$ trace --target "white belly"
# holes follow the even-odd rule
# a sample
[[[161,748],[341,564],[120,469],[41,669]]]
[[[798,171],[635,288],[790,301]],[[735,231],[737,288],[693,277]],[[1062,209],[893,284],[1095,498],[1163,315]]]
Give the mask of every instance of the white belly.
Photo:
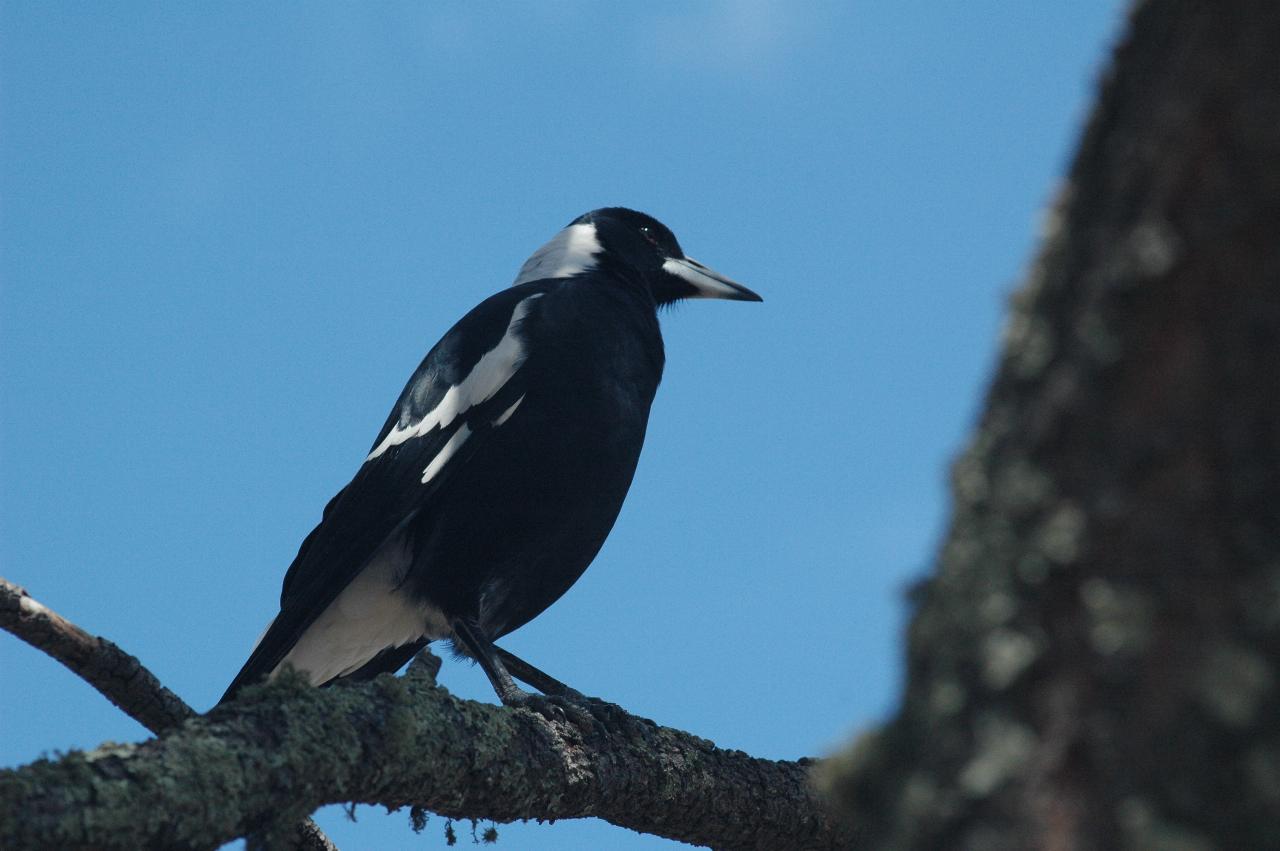
[[[404,541],[398,538],[387,542],[369,563],[307,629],[273,673],[272,677],[286,664],[306,673],[313,684],[319,685],[357,670],[385,649],[399,647],[425,637],[432,639],[446,637],[452,633],[443,614],[434,607],[410,599],[398,589],[409,563]]]

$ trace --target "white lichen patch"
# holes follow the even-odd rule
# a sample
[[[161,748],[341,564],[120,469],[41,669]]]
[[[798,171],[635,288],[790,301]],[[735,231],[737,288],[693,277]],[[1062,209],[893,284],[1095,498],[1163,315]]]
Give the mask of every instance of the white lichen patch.
[[[1145,596],[1134,590],[1121,588],[1096,576],[1082,583],[1079,594],[1088,616],[1088,633],[1091,645],[1095,651],[1104,656],[1141,653],[1149,645],[1152,619],[1151,605]]]
[[[1181,240],[1170,224],[1161,220],[1147,220],[1136,225],[1128,239],[1128,257],[1131,274],[1130,281],[1137,282],[1161,277],[1169,272],[1178,261],[1181,251]]]
[[[1013,313],[1004,333],[1007,354],[1014,374],[1023,379],[1032,379],[1038,377],[1052,360],[1057,349],[1052,328],[1043,320],[1031,314]]]
[[[985,467],[976,454],[966,453],[952,466],[951,475],[952,488],[957,498],[962,501],[973,504],[979,503],[987,499],[990,493],[990,486]]]
[[[1051,561],[1059,565],[1067,565],[1079,559],[1084,548],[1087,523],[1084,512],[1073,504],[1064,502],[1055,508],[1041,525],[1037,532],[1038,549]]]
[[[1214,851],[1219,847],[1205,837],[1189,829],[1165,820],[1150,803],[1136,796],[1121,800],[1116,809],[1117,820],[1126,837],[1126,847],[1137,849],[1158,849],[1162,851]]]
[[[933,683],[929,696],[929,706],[931,711],[937,715],[944,716],[953,716],[962,710],[966,701],[966,693],[963,687],[953,679],[943,679]]]
[[[997,474],[994,489],[996,505],[1014,518],[1034,513],[1050,503],[1054,495],[1053,480],[1043,469],[1025,460],[1015,459],[1001,468]]]
[[[1220,721],[1228,726],[1238,728],[1247,726],[1254,721],[1263,702],[1275,686],[1275,675],[1265,658],[1254,650],[1243,645],[1221,642],[1208,649],[1195,679],[1196,692],[1200,703]]]
[[[1124,340],[1117,330],[1100,314],[1095,311],[1087,311],[1080,316],[1073,329],[1073,335],[1080,345],[1082,350],[1096,366],[1107,366],[1115,363],[1121,358],[1124,348]]]
[[[1031,729],[1006,717],[990,714],[981,719],[978,730],[975,754],[960,773],[959,780],[962,790],[972,798],[985,797],[1018,774],[1031,758],[1037,741]]]
[[[119,743],[106,740],[94,749],[83,752],[82,757],[88,762],[95,762],[102,759],[119,758],[126,758],[132,755],[138,749],[138,745],[131,743]]]
[[[990,626],[1000,626],[1008,622],[1017,613],[1017,601],[1012,595],[1003,591],[993,591],[982,602],[979,609],[980,616],[984,622]]]
[[[999,691],[1003,690],[1013,683],[1040,655],[1040,649],[1036,641],[1024,633],[1009,629],[997,629],[987,635],[982,644],[982,673],[985,684],[994,690]]]

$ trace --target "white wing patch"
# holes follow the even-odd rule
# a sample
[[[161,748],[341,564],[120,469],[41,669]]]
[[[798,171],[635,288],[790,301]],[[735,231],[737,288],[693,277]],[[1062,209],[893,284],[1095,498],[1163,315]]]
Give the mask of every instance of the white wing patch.
[[[526,396],[522,394],[511,406],[492,422],[493,427],[497,427],[502,425],[512,416],[523,401]]]
[[[411,555],[403,537],[396,537],[384,544],[369,563],[307,629],[273,672],[273,677],[286,662],[306,674],[313,684],[319,685],[357,670],[386,648],[403,646],[422,637],[441,638],[451,634],[446,617],[435,607],[412,600],[399,587]]]
[[[596,264],[596,257],[602,250],[594,223],[571,224],[531,255],[523,265],[514,281],[514,285],[550,278],[566,278],[594,268]]]
[[[527,354],[516,329],[527,314],[533,300],[541,297],[543,292],[529,296],[517,303],[503,337],[494,348],[485,353],[461,382],[450,387],[436,407],[415,423],[394,427],[369,455],[365,461],[377,458],[391,448],[414,438],[423,436],[438,428],[448,428],[457,417],[476,405],[485,402],[498,392],[522,365]],[[454,443],[452,438],[441,453]]]
[[[471,431],[468,425],[464,423],[459,428],[444,445],[424,470],[422,480],[423,485],[428,483],[456,453],[463,443],[469,438]]]

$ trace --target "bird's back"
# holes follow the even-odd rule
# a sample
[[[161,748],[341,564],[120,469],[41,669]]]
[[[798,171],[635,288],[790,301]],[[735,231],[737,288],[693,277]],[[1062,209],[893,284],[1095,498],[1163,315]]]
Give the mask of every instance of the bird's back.
[[[665,357],[653,305],[632,289],[588,278],[528,282],[488,298],[455,325],[429,353],[410,380],[357,476],[330,502],[319,525],[307,536],[284,580],[280,612],[222,699],[288,661],[307,667],[313,654],[326,658],[326,671],[347,672],[354,664],[339,657],[368,654],[363,644],[338,653],[327,634],[357,630],[381,641],[372,625],[426,623],[425,638],[445,637],[452,618],[475,619],[491,638],[521,626],[560,597],[591,563],[615,521],[635,470]],[[497,389],[477,402],[450,400],[449,391],[466,385],[486,353],[499,350],[517,324],[522,359],[492,381]],[[369,570],[377,572],[380,600],[347,599],[370,584]],[[349,609],[363,616],[330,626],[330,622]],[[453,404],[458,412],[443,420],[440,411]]]
[[[448,499],[437,500],[413,520],[416,559],[406,582],[415,594],[448,612],[473,612],[490,638],[518,628],[559,598],[590,564],[615,522],[635,471],[662,368],[662,342],[652,307],[633,295],[589,280],[571,279],[549,289],[522,327],[529,355],[521,369],[527,390],[518,409],[451,478]]]

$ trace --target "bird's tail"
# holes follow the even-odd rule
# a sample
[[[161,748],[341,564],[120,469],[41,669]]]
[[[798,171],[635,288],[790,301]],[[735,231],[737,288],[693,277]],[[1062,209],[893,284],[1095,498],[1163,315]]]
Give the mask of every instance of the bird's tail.
[[[246,686],[265,680],[278,667],[297,640],[297,627],[292,622],[296,618],[290,618],[283,612],[272,621],[256,643],[248,659],[227,688],[217,705],[221,705],[233,699]]]
[[[229,686],[217,705],[233,700],[241,689],[247,686],[268,678],[288,655],[297,639],[283,640],[283,630],[276,631],[281,619],[278,617],[266,630],[246,662]],[[339,679],[366,680],[385,672],[395,672],[411,659],[415,654],[429,643],[430,639],[424,637],[403,645],[387,647],[379,652],[355,670],[315,683],[319,686],[327,685]]]

